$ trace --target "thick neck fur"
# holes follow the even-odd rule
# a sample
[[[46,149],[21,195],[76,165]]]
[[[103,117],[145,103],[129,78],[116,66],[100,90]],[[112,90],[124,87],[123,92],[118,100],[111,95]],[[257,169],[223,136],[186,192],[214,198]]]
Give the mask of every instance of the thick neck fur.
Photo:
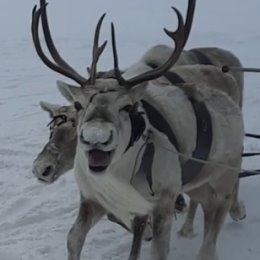
[[[84,197],[98,201],[107,211],[112,213],[124,222],[129,227],[131,227],[131,222],[134,216],[150,214],[152,207],[151,203],[146,200],[130,183],[131,176],[134,169],[134,165],[136,158],[137,151],[141,143],[130,149],[124,154],[118,163],[115,163],[108,167],[107,171],[101,176],[88,172],[88,166],[83,162],[86,162],[85,154],[78,150],[76,155],[74,168],[75,166],[76,179]]]

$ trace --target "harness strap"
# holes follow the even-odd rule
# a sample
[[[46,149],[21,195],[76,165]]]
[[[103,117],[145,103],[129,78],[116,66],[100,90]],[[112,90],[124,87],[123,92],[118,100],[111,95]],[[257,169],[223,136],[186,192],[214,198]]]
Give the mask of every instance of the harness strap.
[[[163,133],[167,136],[171,143],[175,146],[178,151],[179,149],[179,145],[177,141],[176,137],[171,128],[169,124],[158,110],[152,105],[144,100],[141,100],[142,104],[147,116],[149,121],[154,128]]]
[[[194,100],[190,99],[191,103],[193,107],[196,119],[197,131],[197,135],[196,146],[192,154],[192,157],[202,160],[207,160],[211,149],[213,135],[211,118],[208,110],[206,106],[203,102],[198,102]],[[179,152],[179,146],[176,137],[167,122],[157,110],[150,104],[144,101],[142,101],[148,117],[150,123],[157,129],[168,137],[170,141],[176,148]],[[200,172],[205,163],[200,162],[189,159],[182,166],[182,184],[184,185],[188,183],[194,179]],[[154,154],[154,148],[146,146],[140,169],[144,171],[150,188],[152,191],[152,161]],[[151,160],[147,160],[148,157]]]
[[[152,143],[148,143],[145,148],[141,163],[140,168],[139,166],[138,172],[143,173],[145,176],[149,186],[151,193],[152,196],[154,196],[154,192],[152,186],[153,186],[152,171],[152,162],[154,158],[155,150],[154,144]]]
[[[195,150],[193,151],[192,156],[199,159],[203,160],[207,160],[211,149],[212,141],[213,137],[212,124],[211,117],[208,110],[206,106],[203,102],[199,102],[195,100],[190,98],[190,101],[193,107],[194,113],[196,118],[197,132],[197,137]],[[204,164],[200,162],[188,159],[182,166],[182,181],[183,185],[191,181],[198,175],[202,168]],[[180,76],[175,73],[168,71],[164,76],[173,84],[182,83],[186,83]],[[173,132],[171,131],[176,140],[173,144],[179,152],[179,146],[175,146],[177,140]],[[206,56],[197,50],[193,50],[194,52],[202,54],[201,57],[205,56],[209,60]],[[208,61],[205,58],[204,62]],[[183,90],[185,91],[185,87]]]
[[[182,84],[186,83],[182,77],[176,73],[172,71],[168,71],[164,73],[164,77],[173,84],[175,85],[178,84]]]
[[[197,125],[197,136],[196,145],[195,149],[192,154],[192,157],[202,160],[207,160],[211,149],[212,141],[213,137],[212,124],[211,118],[208,110],[206,106],[203,102],[198,102],[191,99],[191,103],[193,107],[195,113]],[[205,163],[196,161],[189,159],[184,164],[182,167],[182,184],[184,185],[188,183],[194,179],[198,174],[201,170]]]
[[[206,106],[203,102],[199,102],[190,98],[190,101],[192,105],[196,119],[197,133],[196,146],[192,154],[192,157],[202,160],[207,160],[211,149],[213,135],[211,118],[208,110]],[[144,100],[141,100],[143,107],[146,112],[147,117],[152,126],[158,130],[166,135],[174,146],[179,152],[179,145],[176,137],[169,124],[158,110],[152,105]],[[145,149],[141,164],[139,169],[145,173],[148,184],[153,194],[152,186],[153,182],[152,177],[152,162],[154,155],[154,147],[151,145],[147,145]],[[182,185],[186,184],[193,180],[199,173],[204,165],[204,163],[196,161],[189,159],[182,166]],[[185,83],[181,76],[173,72],[169,71],[163,75],[173,84],[178,84]],[[183,90],[185,91],[185,87]]]
[[[192,50],[188,50],[195,55],[197,59],[199,64],[206,65],[214,65],[214,64],[211,60],[206,54],[201,51],[197,49],[190,49]]]

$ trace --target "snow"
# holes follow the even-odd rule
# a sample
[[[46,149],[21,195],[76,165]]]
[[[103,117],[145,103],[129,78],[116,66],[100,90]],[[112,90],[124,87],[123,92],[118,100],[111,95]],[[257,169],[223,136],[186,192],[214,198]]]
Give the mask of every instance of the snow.
[[[44,100],[65,105],[65,101],[58,92],[55,85],[56,80],[63,78],[44,66],[35,53],[30,34],[30,20],[31,10],[36,0],[17,1],[11,0],[1,0],[0,17],[0,61],[0,176],[0,260],[57,260],[66,259],[66,236],[77,215],[79,195],[72,171],[52,185],[46,186],[37,182],[31,171],[32,161],[48,139],[48,131],[45,126],[49,121],[48,115],[40,110],[39,101]],[[174,30],[176,19],[169,6],[175,4],[184,12],[187,1],[132,0],[128,1],[113,0],[107,1],[103,0],[87,1],[51,0],[48,7],[51,26],[57,45],[64,57],[83,74],[90,61],[92,40],[95,23],[103,12],[107,12],[102,33],[102,39],[110,39],[110,20],[115,22],[121,67],[129,65],[138,59],[147,48],[159,43],[171,44],[162,31],[163,26]],[[197,6],[193,28],[187,48],[199,46],[216,46],[226,48],[237,54],[245,65],[251,67],[260,65],[259,42],[260,38],[259,23],[259,15],[260,1],[224,0],[213,1],[199,0]],[[247,218],[241,222],[234,223],[228,216],[218,241],[218,250],[221,260],[230,259],[243,259],[258,260],[260,256],[259,242],[260,234],[260,219],[259,194],[260,180],[258,176],[241,180],[241,197],[245,202],[247,209]],[[103,219],[89,234],[83,250],[82,259],[101,260],[112,260],[127,259],[131,243],[131,235],[117,225]],[[244,111],[246,131],[260,133],[259,115],[260,111],[260,88],[258,84],[260,75],[254,74],[246,74],[244,101]],[[197,235],[192,239],[177,238],[176,232],[183,222],[184,216],[179,216],[172,231],[171,254],[169,259],[178,259],[187,260],[194,259],[202,240],[202,215],[200,211],[196,218],[195,229]],[[100,62],[99,69],[109,69],[112,65],[110,43]],[[245,139],[245,150],[260,151],[260,144],[256,140]],[[260,167],[258,158],[244,160],[243,167],[252,169]],[[149,242],[143,242],[142,259],[149,259]]]

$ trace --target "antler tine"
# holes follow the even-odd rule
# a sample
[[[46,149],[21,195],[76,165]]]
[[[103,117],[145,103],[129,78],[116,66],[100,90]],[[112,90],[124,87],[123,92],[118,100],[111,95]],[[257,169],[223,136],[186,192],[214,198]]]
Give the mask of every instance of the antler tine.
[[[100,33],[101,28],[103,20],[106,14],[105,12],[100,18],[97,24],[95,31],[94,41],[93,46],[92,58],[92,62],[91,66],[89,70],[89,75],[90,75],[89,79],[89,83],[93,85],[95,84],[96,76],[96,70],[98,61],[100,56],[103,52],[106,46],[107,42],[108,41],[104,41],[102,45],[100,47],[98,46]]]
[[[172,54],[166,62],[161,66],[153,70],[146,72],[131,79],[127,80],[123,79],[123,78],[120,73],[120,71],[118,67],[118,61],[116,48],[115,41],[114,30],[112,25],[112,42],[113,48],[114,62],[115,74],[119,84],[125,86],[132,87],[143,82],[155,79],[161,76],[169,69],[173,66],[173,65],[178,59],[182,51],[184,46],[185,32],[185,28],[183,18],[181,14],[177,8],[173,7],[172,8],[175,12],[177,14],[178,22],[178,26],[176,30],[177,31],[172,32],[166,29],[164,29],[165,33],[171,38],[174,40],[175,44],[175,48]]]
[[[129,82],[122,77],[120,69],[119,70],[118,57],[116,43],[115,30],[114,25],[115,24],[111,23],[111,29],[112,47],[113,52],[114,70],[115,78],[116,78],[119,84],[119,85],[124,86],[130,86]]]
[[[59,66],[53,62],[49,60],[47,56],[44,53],[40,42],[38,28],[39,30],[39,25],[40,17],[43,11],[46,7],[48,3],[43,4],[37,11],[37,5],[35,5],[32,11],[32,18],[31,29],[33,41],[36,51],[38,55],[45,65],[56,72],[61,74],[75,81],[81,85],[81,86],[85,85],[86,81],[87,81],[85,78],[76,76],[75,74],[68,70]]]
[[[44,8],[41,15],[42,27],[45,40],[46,44],[51,55],[54,61],[61,67],[69,71],[82,81],[86,81],[86,79],[84,78],[75,71],[60,55],[53,41],[50,30],[47,16],[47,12],[46,8]],[[40,0],[40,7],[44,6],[46,4],[46,0]]]
[[[188,9],[186,14],[185,25],[185,38],[183,44],[185,46],[189,37],[192,26],[192,23],[194,15],[196,3],[196,0],[189,0],[188,5]]]

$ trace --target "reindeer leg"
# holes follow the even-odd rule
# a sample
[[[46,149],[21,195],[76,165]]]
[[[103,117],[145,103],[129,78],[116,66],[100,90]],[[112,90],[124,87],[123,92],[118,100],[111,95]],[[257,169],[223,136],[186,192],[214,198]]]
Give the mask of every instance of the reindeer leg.
[[[178,232],[178,235],[182,237],[192,238],[194,236],[193,225],[196,212],[196,211],[198,207],[198,203],[192,200],[191,199],[189,206],[185,221],[182,227]]]
[[[151,223],[147,223],[147,224],[144,231],[143,235],[143,239],[146,241],[150,241],[152,240],[152,236]],[[122,226],[123,228],[132,233],[133,231],[131,230],[123,223],[113,215],[110,213],[108,213],[107,216],[108,220],[110,220],[110,221],[118,224]]]
[[[114,223],[118,224],[128,231],[131,232],[132,232],[127,226],[112,214],[110,213],[108,213],[107,216],[108,220],[109,220]]]
[[[134,218],[133,223],[133,239],[129,260],[135,260],[139,259],[141,249],[142,241],[142,237],[145,230],[148,219],[149,216],[145,215],[147,216],[138,216]]]
[[[199,254],[197,260],[218,260],[216,249],[216,245],[217,239],[226,216],[230,208],[232,201],[232,191],[228,194],[224,195],[215,193],[209,190],[208,195],[206,200],[201,202],[204,214],[204,238],[203,243],[200,249]]]
[[[231,198],[229,197],[230,198],[225,198],[220,200],[216,203],[214,208],[210,207],[207,208],[206,213],[204,210],[205,216],[205,225],[204,240],[199,252],[198,258],[196,259],[201,260],[218,260],[218,258],[216,252],[216,246],[217,238],[220,232],[222,226],[231,204]]]
[[[175,201],[177,197],[177,193],[176,195],[172,195],[165,197],[165,196],[161,198],[158,202],[158,206],[154,209],[152,218],[153,220],[153,237],[152,244],[151,259],[154,260],[164,260],[168,259],[169,249],[170,251],[170,246],[171,230],[175,207],[174,208]]]
[[[245,206],[243,201],[239,201],[239,179],[238,179],[235,185],[233,196],[233,200],[231,208],[229,212],[231,218],[235,221],[244,220],[242,219],[246,218],[246,211]]]
[[[105,213],[105,210],[98,204],[97,203],[92,201],[86,200],[81,196],[80,206],[78,216],[75,222],[69,232],[67,240],[68,260],[80,260],[80,256],[85,240],[86,236],[88,232],[102,217]]]

